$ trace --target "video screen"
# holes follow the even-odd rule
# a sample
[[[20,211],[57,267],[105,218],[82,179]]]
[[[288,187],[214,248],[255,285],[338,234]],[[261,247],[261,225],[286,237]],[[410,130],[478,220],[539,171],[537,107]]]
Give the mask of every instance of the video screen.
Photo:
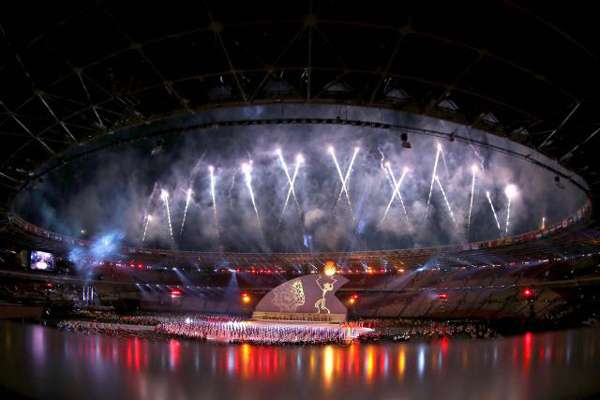
[[[34,270],[44,270],[49,271],[54,270],[55,264],[55,260],[53,254],[47,252],[39,251],[32,251],[30,259],[31,263],[30,264],[30,268]]]

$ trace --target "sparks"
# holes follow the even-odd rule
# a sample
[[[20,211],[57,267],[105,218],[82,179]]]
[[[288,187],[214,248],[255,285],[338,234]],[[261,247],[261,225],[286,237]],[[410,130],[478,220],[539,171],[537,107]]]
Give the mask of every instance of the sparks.
[[[360,149],[359,147],[355,147],[350,163],[348,167],[345,175],[343,175],[335,154],[334,148],[330,146],[329,151],[334,161],[342,186],[340,192],[336,201],[336,205],[340,199],[343,194],[345,194],[350,210],[352,211],[352,206],[348,189],[352,170],[356,157]]]
[[[148,214],[146,217],[146,221],[144,225],[142,240],[142,244],[145,240],[145,239],[148,227],[149,224],[152,219],[152,215]]]
[[[295,177],[297,173],[299,166],[299,161],[303,163],[303,159],[302,155],[298,154],[296,158],[296,165],[293,176],[290,176],[289,169],[287,164],[283,156],[281,149],[278,148],[276,151],[287,179],[289,187],[282,213],[282,216],[285,211],[290,196],[294,198],[296,205],[300,208],[296,195],[294,188]]]
[[[471,169],[472,169],[472,180],[471,185],[470,202],[469,207],[467,224],[468,230],[470,230],[471,220],[472,211],[474,200],[475,188],[476,176],[478,172],[478,166],[474,164]]]
[[[392,170],[389,161],[386,165],[387,171],[391,180],[393,192],[389,202],[388,203],[383,216],[380,222],[384,221],[395,198],[397,196],[399,199],[405,215],[408,222],[408,215],[403,200],[400,190],[401,185],[405,177],[409,170],[405,166],[399,180],[397,182]]]
[[[305,160],[301,153],[296,156],[296,162],[293,174],[290,180],[288,175],[286,167],[286,174],[288,177],[289,182],[289,186],[288,190],[282,211],[281,216],[282,218],[287,207],[290,197],[293,196],[297,205],[298,209],[301,209],[300,205],[295,194],[294,187],[295,181],[297,177],[300,166]],[[285,163],[282,156],[281,158],[282,162]]]
[[[186,220],[189,204],[193,194],[193,192],[191,188],[189,188],[187,192],[186,199],[182,221],[180,231],[180,236],[182,235]]]
[[[172,240],[174,240],[174,238],[172,226],[170,209],[169,204],[169,194],[164,188],[161,192],[161,197],[165,205],[167,215],[169,230],[170,235]]]
[[[505,191],[505,195],[506,195],[508,199],[507,210],[506,219],[505,230],[505,234],[508,234],[510,221],[510,210],[512,198],[516,196],[518,191],[516,186],[512,184],[510,184],[506,186]]]
[[[429,192],[427,202],[427,211],[430,204],[433,188],[434,183],[437,172],[437,170],[439,159],[440,154],[442,150],[441,144],[437,142],[437,150],[435,158],[433,170],[431,179]]]
[[[217,211],[216,194],[215,192],[216,182],[214,174],[214,168],[211,164],[211,166],[209,166],[210,182],[210,186],[213,212],[216,226],[218,231],[218,216]]]
[[[497,227],[499,231],[502,231],[496,212],[491,199],[490,192],[488,191],[486,191],[486,196],[488,200],[488,202],[491,208]]]
[[[249,192],[251,200],[259,225],[261,224],[260,217],[257,206],[256,205],[254,193],[252,185],[252,174],[251,176],[252,168],[251,161],[250,163],[242,163],[242,171],[245,176],[245,182]]]
[[[436,174],[435,179],[439,187],[447,207],[451,218],[454,223],[456,223],[456,221],[451,207],[447,197],[444,189],[440,181],[438,176]]]

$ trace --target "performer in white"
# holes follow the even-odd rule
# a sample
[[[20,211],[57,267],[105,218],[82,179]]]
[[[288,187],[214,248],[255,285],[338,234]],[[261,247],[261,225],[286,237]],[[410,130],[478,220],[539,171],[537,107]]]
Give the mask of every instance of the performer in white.
[[[334,285],[337,280],[334,278],[332,278],[332,282],[326,282],[321,285],[321,276],[316,281],[317,286],[319,287],[323,295],[316,301],[314,305],[320,315],[321,311],[325,311],[329,314],[331,313],[327,306],[326,297],[327,293],[334,290]]]

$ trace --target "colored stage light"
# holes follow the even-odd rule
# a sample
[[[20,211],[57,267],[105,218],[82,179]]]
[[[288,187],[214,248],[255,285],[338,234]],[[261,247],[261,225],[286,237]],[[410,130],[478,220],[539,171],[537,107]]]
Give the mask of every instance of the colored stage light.
[[[523,296],[528,299],[533,297],[535,294],[535,293],[532,289],[528,288],[525,288],[522,292]]]
[[[244,304],[248,304],[252,301],[251,296],[247,293],[242,293],[241,298],[242,303]]]

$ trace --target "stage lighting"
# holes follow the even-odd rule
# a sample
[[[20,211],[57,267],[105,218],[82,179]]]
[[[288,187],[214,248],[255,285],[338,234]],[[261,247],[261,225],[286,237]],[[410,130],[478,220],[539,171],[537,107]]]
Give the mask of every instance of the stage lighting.
[[[535,295],[535,293],[533,289],[528,288],[524,288],[522,292],[523,297],[527,298],[525,299],[530,299],[534,297]]]
[[[252,300],[250,295],[247,293],[242,293],[241,298],[242,303],[245,304],[249,304],[251,301]]]

